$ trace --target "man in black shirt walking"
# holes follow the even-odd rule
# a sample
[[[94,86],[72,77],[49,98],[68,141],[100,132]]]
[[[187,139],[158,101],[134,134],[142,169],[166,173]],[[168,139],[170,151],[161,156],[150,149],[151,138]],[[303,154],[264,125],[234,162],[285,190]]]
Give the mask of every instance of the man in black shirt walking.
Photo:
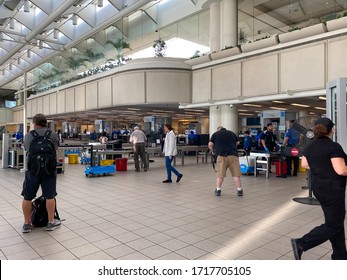
[[[220,197],[221,193],[221,189],[224,179],[226,176],[226,170],[230,169],[232,175],[235,183],[237,187],[237,192],[238,196],[243,196],[243,190],[241,186],[241,180],[240,178],[241,174],[239,161],[237,151],[237,145],[239,144],[239,140],[235,133],[224,128],[221,126],[216,129],[218,130],[211,137],[210,141],[208,144],[209,148],[213,154],[216,154],[217,158],[217,186],[215,190],[215,195]]]

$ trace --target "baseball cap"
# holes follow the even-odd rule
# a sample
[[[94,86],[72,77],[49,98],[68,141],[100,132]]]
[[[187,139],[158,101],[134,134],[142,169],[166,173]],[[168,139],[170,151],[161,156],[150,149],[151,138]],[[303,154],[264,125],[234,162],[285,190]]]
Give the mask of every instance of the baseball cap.
[[[315,125],[322,125],[326,127],[329,132],[332,128],[333,128],[335,124],[328,118],[321,118],[315,121]]]

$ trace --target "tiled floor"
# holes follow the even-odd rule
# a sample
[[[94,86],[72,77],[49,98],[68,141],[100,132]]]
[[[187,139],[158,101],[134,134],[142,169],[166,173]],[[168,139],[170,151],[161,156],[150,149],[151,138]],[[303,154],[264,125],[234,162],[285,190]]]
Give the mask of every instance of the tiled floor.
[[[294,202],[291,198],[308,196],[308,191],[300,188],[306,184],[306,174],[301,172],[297,178],[277,178],[273,172],[267,180],[263,174],[257,177],[243,175],[244,196],[238,198],[232,178],[229,174],[224,183],[221,197],[214,196],[215,174],[210,164],[196,164],[195,157],[186,157],[184,166],[177,165],[178,170],[185,175],[180,183],[162,184],[165,178],[164,159],[157,156],[147,172],[134,173],[134,165],[129,163],[127,172],[117,172],[111,176],[87,178],[84,174],[84,166],[80,164],[71,165],[66,164],[66,173],[58,176],[58,209],[63,222],[62,227],[52,232],[47,232],[41,228],[35,228],[25,235],[21,231],[23,221],[21,207],[21,191],[24,173],[11,169],[0,169],[0,259],[52,259],[56,260],[85,259],[97,260],[114,259],[142,260],[149,259],[181,260],[188,259],[229,259],[258,260],[293,259],[290,242],[290,237],[298,237],[322,222],[322,212],[319,206],[306,205]],[[330,259],[331,248],[328,242],[303,254],[303,259]]]

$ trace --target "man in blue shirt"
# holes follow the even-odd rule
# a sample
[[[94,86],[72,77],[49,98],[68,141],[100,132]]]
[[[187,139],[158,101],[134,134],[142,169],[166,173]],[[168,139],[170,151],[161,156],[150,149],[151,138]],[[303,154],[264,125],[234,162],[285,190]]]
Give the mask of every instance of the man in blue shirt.
[[[299,142],[300,136],[300,132],[292,128],[294,121],[295,120],[290,120],[289,123],[290,127],[286,133],[285,136],[282,146],[292,147],[296,147]],[[297,174],[299,166],[299,157],[287,156],[286,157],[287,173],[286,175],[290,177],[293,176],[297,176]],[[293,174],[291,173],[292,171],[292,164],[293,162],[294,171],[293,169]]]
[[[250,135],[249,136],[249,131],[245,130],[247,131],[244,131],[243,146],[243,148],[247,153],[249,156],[251,149],[252,145],[252,141]]]

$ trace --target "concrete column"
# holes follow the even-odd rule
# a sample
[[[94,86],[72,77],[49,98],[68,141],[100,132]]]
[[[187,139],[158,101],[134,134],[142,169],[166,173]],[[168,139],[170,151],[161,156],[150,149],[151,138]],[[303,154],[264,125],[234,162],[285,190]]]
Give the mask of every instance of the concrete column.
[[[227,46],[236,46],[238,43],[238,0],[223,0],[223,17],[222,15],[223,20],[223,24],[222,28],[223,32],[222,39],[222,48],[225,48]]]
[[[214,106],[210,106],[209,115],[210,122],[209,125],[209,132],[210,136],[215,132],[216,132],[218,126],[222,125],[221,122],[221,110],[220,106],[218,106],[212,105]]]
[[[211,52],[215,51],[219,51],[221,49],[220,44],[220,2],[212,2],[210,5],[210,50]]]
[[[307,111],[299,111],[298,114],[299,119],[301,117],[303,117],[309,115],[309,112]]]
[[[236,107],[235,106],[231,107],[228,105],[222,105],[221,108],[221,125],[227,129],[232,131],[236,134],[238,135],[238,111]]]

